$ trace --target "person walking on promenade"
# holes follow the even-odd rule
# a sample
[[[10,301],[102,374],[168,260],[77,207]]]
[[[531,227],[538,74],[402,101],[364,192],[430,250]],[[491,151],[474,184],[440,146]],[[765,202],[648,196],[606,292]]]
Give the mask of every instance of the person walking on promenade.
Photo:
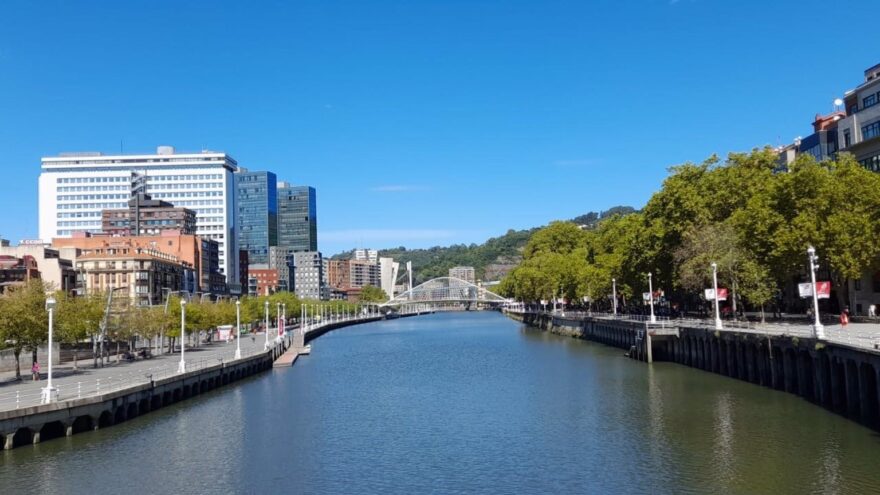
[[[33,363],[32,368],[32,380],[37,381],[41,380],[40,379],[40,367],[39,363],[35,360]]]

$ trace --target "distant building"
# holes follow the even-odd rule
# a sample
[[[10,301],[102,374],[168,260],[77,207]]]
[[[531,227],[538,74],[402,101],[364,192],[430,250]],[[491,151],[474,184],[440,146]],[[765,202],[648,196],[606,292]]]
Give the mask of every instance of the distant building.
[[[268,296],[278,291],[279,287],[279,279],[278,270],[269,268],[267,265],[251,264],[248,268],[249,277],[248,290],[249,295],[254,296]]]
[[[238,196],[237,201],[238,223],[239,227],[238,234],[239,249],[247,250],[250,263],[255,264],[269,264],[269,248],[278,244],[278,218],[277,214],[278,204],[276,175],[271,172],[258,172],[240,171],[235,174],[236,188]]]
[[[314,252],[318,251],[317,232],[316,193],[314,187],[304,186],[293,186],[284,182],[280,182],[277,189],[278,203],[277,211],[278,225],[278,246],[286,249],[289,254],[297,252]]]
[[[351,286],[351,282],[349,260],[342,260],[326,259],[324,262],[324,271],[325,283],[332,289],[336,289],[347,288]]]
[[[116,236],[143,235],[157,235],[169,230],[191,235],[196,233],[196,213],[189,208],[177,207],[165,201],[152,199],[148,194],[138,193],[128,201],[128,209],[106,209],[101,212],[101,230],[105,233]]]
[[[350,282],[349,288],[361,288],[368,286],[380,287],[381,281],[379,265],[370,261],[362,260],[349,260]]]
[[[295,267],[294,272],[294,286],[296,296],[301,299],[319,300],[329,297],[329,291],[325,289],[323,273],[323,259],[321,253],[316,251],[307,251],[293,253],[293,259]]]
[[[375,264],[378,263],[378,251],[371,249],[365,249],[357,248],[354,253],[354,259],[360,261],[368,261]]]
[[[4,292],[7,288],[12,287],[21,286],[34,279],[40,279],[40,273],[35,259],[29,255],[18,257],[7,255],[0,255],[0,292]]]
[[[195,210],[197,220],[196,233],[202,237],[218,242],[220,257],[220,270],[234,291],[239,286],[238,243],[236,223],[237,209],[233,173],[238,167],[237,162],[226,153],[206,151],[191,153],[177,153],[172,146],[160,146],[155,153],[141,154],[64,153],[54,157],[43,157],[39,182],[39,238],[48,243],[54,238],[69,238],[76,232],[98,233],[102,229],[102,210],[127,208],[129,200],[136,191],[148,193],[152,198]]]
[[[380,282],[380,286],[389,298],[393,298],[395,295],[395,284],[398,277],[399,269],[399,263],[394,261],[394,259],[389,257],[383,257],[379,259]]]
[[[295,285],[294,275],[295,271],[295,266],[292,254],[288,254],[282,247],[272,246],[269,251],[269,268],[277,270],[278,274],[278,291],[288,291],[293,292]]]
[[[472,284],[476,283],[475,271],[474,267],[470,266],[458,266],[453,268],[449,269],[448,276],[452,278],[457,278],[463,280]]]

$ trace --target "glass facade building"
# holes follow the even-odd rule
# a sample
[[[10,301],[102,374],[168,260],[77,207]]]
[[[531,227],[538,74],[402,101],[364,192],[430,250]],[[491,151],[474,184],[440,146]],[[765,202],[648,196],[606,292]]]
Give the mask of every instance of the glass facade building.
[[[255,172],[243,171],[235,174],[238,199],[239,248],[248,251],[249,264],[269,264],[269,248],[278,244],[278,211],[277,182],[276,175],[271,172]]]
[[[316,193],[314,187],[304,186],[294,186],[281,182],[278,188],[278,246],[286,249],[288,253],[317,251]]]

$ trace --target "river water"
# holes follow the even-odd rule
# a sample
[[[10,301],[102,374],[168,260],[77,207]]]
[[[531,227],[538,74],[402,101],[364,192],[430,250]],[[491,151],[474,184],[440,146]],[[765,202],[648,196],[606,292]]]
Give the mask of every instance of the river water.
[[[0,453],[0,493],[94,494],[309,493],[398,494],[447,493],[880,493],[880,438],[876,433],[788,394],[672,364],[647,365],[622,357],[622,350],[529,329],[496,313],[448,313],[367,324],[337,331],[312,342],[312,355],[300,359],[292,369],[276,369],[108,429]]]

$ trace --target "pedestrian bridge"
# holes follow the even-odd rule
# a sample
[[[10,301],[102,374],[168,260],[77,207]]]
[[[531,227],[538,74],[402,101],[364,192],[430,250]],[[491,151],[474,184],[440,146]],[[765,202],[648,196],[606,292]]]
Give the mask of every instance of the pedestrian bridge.
[[[412,288],[382,304],[381,307],[389,307],[398,308],[402,306],[416,305],[439,306],[460,305],[469,306],[473,305],[484,306],[500,306],[510,301],[484,288],[464,280],[452,277],[439,277]]]

